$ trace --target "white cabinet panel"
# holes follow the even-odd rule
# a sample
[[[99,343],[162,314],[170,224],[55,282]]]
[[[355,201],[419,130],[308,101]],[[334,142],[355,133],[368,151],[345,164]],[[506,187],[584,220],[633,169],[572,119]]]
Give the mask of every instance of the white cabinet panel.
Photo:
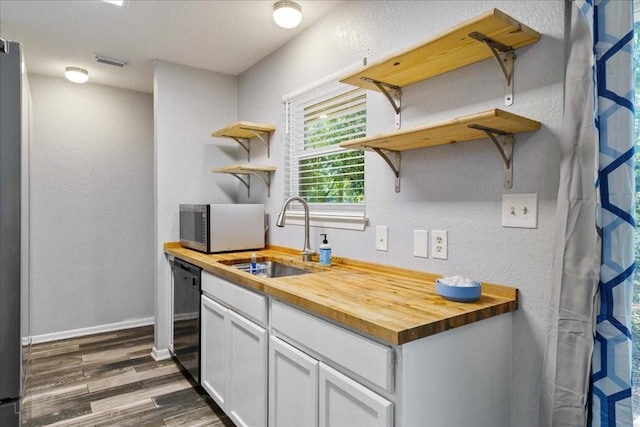
[[[281,340],[272,336],[270,340],[269,349],[270,358],[269,365],[269,427],[318,427],[318,370],[319,362]]]
[[[319,399],[319,427],[391,427],[393,423],[393,404],[370,390],[331,368],[321,363],[319,369],[320,392]]]
[[[215,298],[244,316],[261,325],[266,326],[267,322],[267,300],[266,296],[234,284],[223,279],[203,271],[202,275],[201,284],[203,292]]]
[[[267,355],[268,335],[266,330],[230,310],[229,315],[228,355],[229,359],[229,375],[228,398],[225,410],[232,420],[239,426],[258,427],[267,425]]]
[[[274,300],[272,304],[271,320],[272,328],[298,343],[320,354],[341,366],[357,374],[388,391],[393,391],[393,351],[390,347],[380,344],[285,304]]]
[[[228,314],[229,310],[213,301],[209,298],[203,295],[201,299],[201,344],[202,348],[201,355],[201,382],[203,387],[217,403],[220,407],[224,407],[227,394],[227,359],[226,355]]]

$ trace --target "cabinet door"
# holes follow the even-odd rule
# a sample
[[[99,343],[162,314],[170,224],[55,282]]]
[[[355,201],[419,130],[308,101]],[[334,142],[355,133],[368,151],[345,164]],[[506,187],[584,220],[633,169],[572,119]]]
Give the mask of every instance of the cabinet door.
[[[267,426],[267,355],[268,335],[266,330],[232,311],[229,311],[228,355],[229,359],[229,389],[227,404],[225,411],[238,426],[249,427]]]
[[[393,403],[387,400],[349,378],[320,362],[319,373],[320,388],[319,395],[319,427],[391,427],[393,423]]]
[[[318,370],[319,362],[281,340],[272,336],[270,340],[269,351],[270,356],[269,365],[269,427],[318,427]]]
[[[203,387],[221,408],[225,408],[225,403],[227,395],[227,378],[228,374],[227,343],[227,337],[229,310],[204,295],[201,298],[201,345],[202,349],[201,356],[201,383]]]

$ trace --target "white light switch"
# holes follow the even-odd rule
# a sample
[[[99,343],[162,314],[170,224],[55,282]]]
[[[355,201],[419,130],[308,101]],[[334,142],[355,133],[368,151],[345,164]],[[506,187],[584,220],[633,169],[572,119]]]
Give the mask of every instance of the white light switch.
[[[522,194],[503,194],[502,207],[502,226],[516,228],[537,228],[537,218],[538,214],[537,203],[537,193],[526,193]]]
[[[376,226],[376,250],[383,251],[388,251],[388,226]]]
[[[413,241],[413,256],[416,257],[428,258],[428,231],[424,230],[414,230]]]

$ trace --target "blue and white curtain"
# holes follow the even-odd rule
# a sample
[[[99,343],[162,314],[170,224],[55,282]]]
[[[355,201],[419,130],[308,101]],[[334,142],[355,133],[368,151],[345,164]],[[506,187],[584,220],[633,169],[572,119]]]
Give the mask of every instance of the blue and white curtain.
[[[632,426],[631,379],[631,305],[633,291],[635,211],[634,146],[633,4],[631,0],[572,0],[571,5],[571,23],[565,90],[565,109],[561,142],[561,173],[559,186],[556,237],[552,275],[551,309],[540,399],[539,427],[628,426]]]

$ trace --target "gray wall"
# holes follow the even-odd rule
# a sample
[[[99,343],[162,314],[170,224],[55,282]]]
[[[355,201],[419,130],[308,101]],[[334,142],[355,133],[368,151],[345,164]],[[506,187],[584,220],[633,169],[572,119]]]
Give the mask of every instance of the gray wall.
[[[155,180],[156,208],[155,215],[155,246],[153,258],[155,262],[155,285],[156,327],[154,356],[160,358],[169,356],[167,349],[170,341],[171,289],[170,269],[163,250],[163,243],[179,241],[179,221],[178,204],[183,203],[229,203],[234,201],[236,185],[232,176],[211,173],[211,169],[233,163],[237,148],[234,141],[218,145],[210,136],[211,132],[234,122],[236,118],[236,77],[189,67],[160,60],[156,65],[154,74]]]
[[[272,139],[271,159],[257,149],[252,162],[277,165],[270,199],[265,192],[252,191],[252,202],[265,202],[270,218],[269,239],[272,244],[296,248],[302,246],[303,230],[297,226],[274,227],[275,217],[283,201],[283,96],[360,61],[364,56],[373,61],[426,40],[458,23],[496,7],[543,34],[540,43],[517,50],[514,106],[504,107],[504,80],[492,59],[404,88],[402,122],[404,128],[495,108],[500,108],[538,120],[544,124],[539,132],[516,136],[514,186],[510,191],[503,188],[502,167],[497,152],[488,140],[404,152],[402,160],[402,192],[395,194],[393,176],[385,162],[374,153],[366,154],[366,206],[370,223],[364,232],[312,228],[312,246],[318,248],[321,233],[327,232],[335,255],[442,274],[459,274],[479,280],[510,285],[520,290],[520,307],[513,317],[512,425],[520,427],[535,426],[537,421],[537,398],[544,350],[559,164],[558,144],[562,114],[563,93],[564,1],[463,1],[349,2],[241,75],[238,80],[238,119],[276,124],[277,130]],[[501,201],[503,193],[530,193],[539,194],[539,228],[532,230],[501,228]],[[412,256],[412,233],[414,229],[449,230],[449,260],[420,259]],[[368,133],[372,135],[394,130],[392,109],[381,94],[368,92]],[[389,252],[376,252],[374,238],[376,225],[389,225]],[[237,200],[246,202],[246,193],[240,189]]]
[[[31,209],[31,241],[32,334],[54,336],[59,333],[149,318],[153,316],[153,192],[153,100],[150,94],[90,84],[78,85],[61,79],[31,74],[29,80],[31,89],[33,113],[31,141],[30,195]]]

